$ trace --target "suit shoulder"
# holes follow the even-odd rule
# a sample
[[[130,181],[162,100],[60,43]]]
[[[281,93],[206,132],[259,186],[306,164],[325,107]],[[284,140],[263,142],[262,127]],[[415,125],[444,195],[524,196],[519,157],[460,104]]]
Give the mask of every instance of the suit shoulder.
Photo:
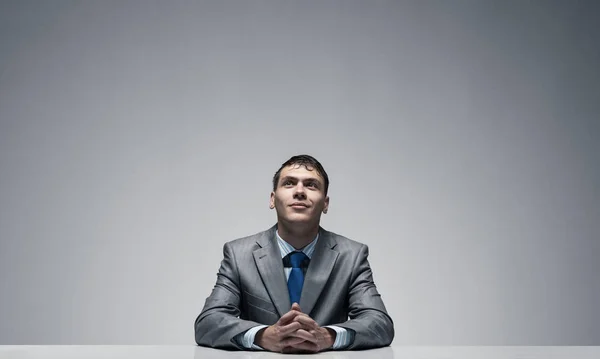
[[[272,235],[273,228],[267,230],[259,232],[258,233],[239,238],[229,241],[225,244],[233,248],[237,248],[242,247],[246,248],[250,246],[254,246],[259,239],[268,238]]]
[[[332,232],[328,231],[328,232],[331,237],[337,244],[338,249],[348,249],[354,251],[358,250],[362,247],[367,245],[365,244],[348,238],[342,235]]]

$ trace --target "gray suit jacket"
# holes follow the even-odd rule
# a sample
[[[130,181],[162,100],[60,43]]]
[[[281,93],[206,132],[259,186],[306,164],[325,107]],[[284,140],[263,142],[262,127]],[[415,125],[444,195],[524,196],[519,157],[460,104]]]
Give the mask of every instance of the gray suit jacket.
[[[266,231],[226,243],[223,250],[224,256],[217,277],[217,282],[202,311],[195,321],[195,340],[200,345],[226,349],[244,349],[232,338],[259,324],[272,325],[284,314],[290,310],[291,306],[280,251],[276,240],[275,226]],[[368,246],[320,228],[319,239],[307,271],[299,304],[302,310],[321,326],[334,325],[345,328],[354,333],[354,342],[346,349],[364,349],[389,345],[394,337],[393,323],[374,284],[368,260]]]

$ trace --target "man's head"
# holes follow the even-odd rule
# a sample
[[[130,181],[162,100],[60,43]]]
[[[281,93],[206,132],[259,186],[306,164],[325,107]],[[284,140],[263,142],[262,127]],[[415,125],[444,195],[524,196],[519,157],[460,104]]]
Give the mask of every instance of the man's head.
[[[318,225],[321,213],[326,213],[329,205],[329,198],[327,194],[329,183],[329,179],[322,165],[314,158],[308,155],[299,155],[291,158],[283,164],[275,174],[273,178],[273,191],[270,198],[270,208],[275,208],[277,212],[278,220],[290,224],[299,224],[303,223],[311,225]]]

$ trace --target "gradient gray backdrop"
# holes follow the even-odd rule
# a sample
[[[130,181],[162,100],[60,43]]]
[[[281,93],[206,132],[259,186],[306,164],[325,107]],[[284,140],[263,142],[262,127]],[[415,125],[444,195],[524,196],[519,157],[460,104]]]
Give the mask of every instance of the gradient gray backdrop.
[[[600,7],[596,1],[45,1],[1,1],[0,15],[0,344],[193,344],[193,323],[215,281],[224,242],[266,229],[275,222],[275,213],[267,208],[271,177],[280,164],[292,155],[306,152],[319,158],[331,176],[331,208],[321,223],[325,228],[368,244],[376,281],[396,325],[394,344],[600,344],[600,125]]]

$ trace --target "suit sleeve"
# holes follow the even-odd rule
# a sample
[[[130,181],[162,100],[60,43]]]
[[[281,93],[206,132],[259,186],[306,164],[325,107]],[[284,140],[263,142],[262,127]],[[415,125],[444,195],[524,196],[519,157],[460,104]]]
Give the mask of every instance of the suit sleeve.
[[[241,349],[245,349],[234,339],[237,335],[245,332],[251,328],[261,324],[256,322],[240,319],[240,308],[241,298],[239,276],[234,253],[229,243],[225,243],[223,250],[224,256],[217,277],[217,281],[210,295],[206,300],[203,310],[197,318],[195,322],[195,340],[198,345],[231,350]]]
[[[367,259],[368,255],[368,247],[363,244],[358,253],[352,276],[348,295],[349,315],[349,321],[335,325],[346,329],[354,333],[354,340],[347,349],[364,349],[380,347],[389,345],[392,341],[394,337],[394,331],[393,322],[387,311],[374,283],[371,269]]]

